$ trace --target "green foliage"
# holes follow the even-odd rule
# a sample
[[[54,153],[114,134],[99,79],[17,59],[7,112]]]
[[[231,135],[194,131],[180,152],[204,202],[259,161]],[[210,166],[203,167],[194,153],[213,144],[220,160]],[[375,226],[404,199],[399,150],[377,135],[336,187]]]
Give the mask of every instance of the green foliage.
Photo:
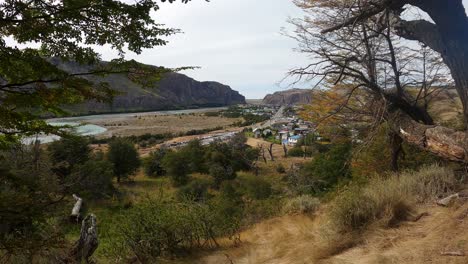
[[[62,135],[66,133],[58,127],[51,126],[38,117],[45,115],[61,115],[65,114],[61,106],[93,99],[100,102],[109,102],[116,93],[104,83],[93,83],[88,76],[110,73],[127,73],[130,79],[144,85],[148,85],[161,78],[162,73],[169,72],[166,69],[144,65],[131,61],[124,61],[125,50],[141,53],[143,49],[167,44],[163,37],[178,33],[177,29],[165,28],[152,19],[151,12],[159,8],[156,1],[148,0],[132,3],[115,0],[106,1],[96,4],[92,1],[80,0],[76,1],[30,1],[26,3],[21,1],[8,1],[0,3],[2,30],[0,34],[0,92],[2,99],[0,110],[0,130],[18,134],[22,136],[36,134],[42,132]],[[99,64],[100,56],[91,46],[94,45],[100,46],[107,45],[118,51],[121,59]],[[56,66],[59,61],[77,62],[82,64],[93,65],[88,72],[65,71]],[[17,45],[4,40],[8,37],[13,37],[19,44],[36,43],[40,45],[39,49],[26,48],[22,49]],[[16,137],[0,137],[0,146],[7,142],[14,141]]]
[[[171,178],[174,186],[182,186],[188,183],[189,178],[188,174],[191,172],[189,163],[186,157],[183,152],[168,152],[164,157],[162,161],[163,168],[167,171],[167,173]]]
[[[302,148],[300,147],[294,147],[288,150],[288,156],[295,157],[304,157],[304,152]]]
[[[113,165],[109,161],[101,159],[94,158],[81,165],[75,166],[72,172],[71,177],[73,184],[71,188],[71,192],[78,194],[81,198],[96,199],[105,198],[110,196],[115,193],[115,189],[112,183],[113,175]]]
[[[57,176],[51,171],[51,167],[47,160],[47,156],[41,150],[38,144],[34,146],[16,146],[0,153],[0,252],[5,260],[9,257],[13,257],[30,256],[25,258],[30,260],[34,256],[45,254],[51,250],[63,246],[63,236],[56,224],[57,219],[63,205],[63,189]]]
[[[248,174],[239,178],[240,185],[240,189],[244,192],[247,197],[251,199],[262,200],[269,198],[272,194],[273,190],[271,184],[263,178],[259,176],[256,176]]]
[[[115,231],[115,245],[113,254],[121,259],[134,254],[141,263],[157,262],[161,258],[179,256],[183,255],[193,248],[203,249],[219,245],[215,238],[226,236],[231,237],[238,233],[243,212],[238,213],[240,208],[238,204],[220,195],[220,197],[211,203],[198,203],[188,200],[176,202],[159,199],[150,199],[143,202],[121,215],[119,227]]]
[[[61,140],[53,142],[48,146],[48,149],[52,162],[56,168],[56,169],[60,171],[62,175],[66,176],[70,174],[74,166],[78,165],[83,164],[88,161],[91,150],[89,146],[89,142],[87,138],[75,136],[76,137],[72,137],[62,138]]]
[[[321,194],[329,191],[337,184],[341,181],[348,180],[351,176],[349,165],[349,161],[351,153],[351,144],[337,144],[332,146],[328,152],[316,155],[312,161],[306,163],[298,170],[290,171],[287,178],[290,187],[296,194]]]
[[[140,161],[138,153],[134,145],[127,140],[118,138],[114,140],[109,144],[108,160],[113,164],[113,169],[114,173],[120,183],[121,178],[125,178],[134,173],[138,169],[140,165]]]
[[[177,192],[177,196],[179,200],[186,200],[186,199],[195,201],[196,202],[202,202],[207,201],[210,197],[208,190],[212,183],[211,181],[204,179],[193,179],[191,182],[186,185],[179,188]]]
[[[212,111],[214,112],[208,112],[204,113],[205,116],[210,117],[217,117],[221,115],[221,114],[222,113],[218,112]]]
[[[314,179],[316,183],[315,187],[319,192],[326,191],[343,179],[346,179],[350,177],[349,161],[351,148],[350,144],[341,144],[333,146],[328,152],[316,156],[311,163],[306,163],[302,171],[307,175]]]
[[[210,168],[209,170],[209,174],[214,178],[214,183],[216,187],[220,186],[222,182],[235,179],[236,178],[236,174],[234,170],[231,165],[227,165],[223,166],[223,165],[217,163],[213,163]],[[219,153],[215,153],[211,155],[213,159],[217,159],[217,155],[218,156],[222,155]]]
[[[146,175],[150,177],[155,177],[162,176],[166,174],[166,171],[163,166],[162,161],[167,153],[171,152],[171,150],[166,148],[160,148],[155,151],[151,152],[149,156],[143,160],[143,167],[144,165]]]

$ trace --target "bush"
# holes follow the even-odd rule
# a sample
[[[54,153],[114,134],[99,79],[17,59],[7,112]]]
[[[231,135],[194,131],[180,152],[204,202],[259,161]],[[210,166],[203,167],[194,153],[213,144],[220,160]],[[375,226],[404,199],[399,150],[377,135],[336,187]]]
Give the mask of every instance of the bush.
[[[351,174],[348,162],[350,158],[351,150],[350,144],[340,144],[332,147],[328,152],[317,155],[311,162],[305,164],[298,174],[305,179],[303,181],[309,185],[312,192],[317,194],[329,191],[333,187],[340,181],[350,178]]]
[[[112,183],[113,173],[113,168],[111,163],[105,160],[90,160],[82,165],[76,166],[73,170],[71,176],[75,184],[71,187],[73,192],[78,194],[82,197],[94,199],[107,197],[112,195],[115,190]]]
[[[125,212],[118,221],[119,225],[115,232],[113,241],[114,245],[110,253],[117,256],[121,260],[133,254],[141,263],[157,263],[161,257],[175,257],[183,255],[193,248],[210,248],[218,245],[217,238],[226,236],[231,237],[239,232],[242,213],[229,214],[237,211],[239,207],[235,200],[229,200],[221,195],[219,199],[215,199],[213,203],[197,203],[188,200],[177,202],[158,199],[152,199],[142,202]]]
[[[240,183],[240,187],[247,197],[252,198],[250,199],[262,200],[266,199],[270,197],[272,193],[272,188],[270,183],[262,178],[258,176],[250,175],[245,175],[239,179]]]
[[[179,200],[183,200],[188,199],[197,202],[207,201],[209,198],[208,190],[209,188],[212,184],[209,180],[201,179],[194,179],[188,184],[180,188],[177,193],[177,196]]]
[[[276,172],[281,173],[281,174],[286,173],[286,169],[280,162],[276,167]]]
[[[294,214],[298,213],[302,214],[307,213],[311,213],[315,212],[318,208],[320,204],[320,203],[319,199],[309,195],[301,195],[290,199],[286,201],[282,209],[283,212],[287,214]]]
[[[302,148],[300,147],[294,147],[289,150],[288,151],[288,156],[293,157],[302,157],[304,156],[304,152]]]

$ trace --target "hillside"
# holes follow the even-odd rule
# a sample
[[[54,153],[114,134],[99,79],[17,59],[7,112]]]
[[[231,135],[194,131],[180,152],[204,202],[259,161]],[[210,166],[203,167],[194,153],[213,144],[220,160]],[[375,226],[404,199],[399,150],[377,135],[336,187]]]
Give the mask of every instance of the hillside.
[[[113,90],[123,93],[116,97],[111,105],[91,101],[83,104],[65,107],[74,114],[87,114],[98,113],[166,110],[205,107],[215,107],[226,106],[245,103],[245,97],[233,90],[229,86],[216,82],[200,82],[180,73],[169,73],[164,76],[162,80],[156,83],[151,87],[145,88],[129,79],[125,74],[113,74],[102,77],[100,76],[90,76],[86,78],[95,82],[107,82]],[[90,66],[85,66],[72,62],[64,63],[54,59],[54,63],[60,64],[60,68],[70,72],[84,72],[90,69]]]
[[[312,91],[308,89],[299,89],[295,88],[297,89],[292,89],[284,91],[274,92],[276,93],[266,95],[263,100],[263,104],[272,105],[289,105],[308,104],[312,102]]]

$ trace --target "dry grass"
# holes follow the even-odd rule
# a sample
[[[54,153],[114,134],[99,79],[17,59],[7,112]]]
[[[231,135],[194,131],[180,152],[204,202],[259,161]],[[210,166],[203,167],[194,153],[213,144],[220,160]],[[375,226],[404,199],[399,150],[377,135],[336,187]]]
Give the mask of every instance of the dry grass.
[[[449,169],[437,167],[428,167],[416,172],[402,173],[399,178],[394,175],[391,177],[375,179],[368,185],[362,188],[359,193],[366,194],[364,199],[350,205],[351,210],[345,210],[346,215],[355,211],[375,211],[364,229],[356,230],[342,230],[349,227],[349,224],[334,220],[329,212],[333,212],[339,205],[334,201],[328,205],[322,205],[314,218],[303,215],[288,215],[262,222],[243,232],[241,236],[242,242],[240,247],[232,248],[227,247],[200,258],[196,261],[192,260],[184,263],[232,263],[240,264],[245,263],[289,263],[293,264],[312,263],[334,263],[338,264],[365,263],[450,263],[457,264],[468,263],[468,257],[459,257],[441,256],[442,251],[461,251],[468,255],[468,204],[461,202],[453,208],[442,208],[433,205],[432,201],[438,196],[445,195],[455,187],[455,178]],[[428,215],[416,221],[405,212],[428,212]],[[406,219],[411,221],[395,222],[392,226],[392,218],[398,220]],[[345,194],[340,194],[345,198],[353,199]],[[401,205],[402,199],[409,202]],[[344,227],[335,226],[341,223]]]
[[[123,117],[118,119],[106,120],[100,120],[92,123],[105,127],[109,130],[105,133],[98,136],[104,138],[112,136],[129,136],[133,135],[137,136],[149,133],[154,134],[175,133],[186,132],[192,130],[210,129],[218,127],[227,127],[242,119],[219,117],[209,117],[202,114],[167,115],[137,115],[129,117]]]
[[[282,209],[284,213],[289,214],[309,214],[313,213],[319,208],[320,204],[320,202],[318,198],[308,195],[302,195],[290,199],[286,201]]]
[[[443,167],[429,166],[415,172],[406,172],[399,175],[391,175],[385,178],[380,177],[373,179],[365,186],[351,188],[338,195],[332,203],[331,207],[325,217],[327,222],[321,232],[322,236],[319,244],[317,258],[324,258],[334,255],[362,242],[363,235],[370,230],[392,227],[396,227],[405,221],[415,219],[417,212],[417,205],[427,203],[439,197],[453,192],[457,185],[456,179],[452,170]]]

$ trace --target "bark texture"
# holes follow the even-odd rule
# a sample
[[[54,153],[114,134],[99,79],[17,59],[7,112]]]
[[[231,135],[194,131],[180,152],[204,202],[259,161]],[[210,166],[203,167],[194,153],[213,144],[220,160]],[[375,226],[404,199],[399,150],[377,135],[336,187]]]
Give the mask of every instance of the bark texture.
[[[72,250],[71,254],[73,259],[78,263],[82,263],[83,261],[86,263],[90,263],[90,259],[93,254],[97,248],[99,243],[98,241],[96,216],[94,214],[90,214],[82,221],[82,225],[79,240],[75,244],[74,248]]]
[[[415,145],[436,155],[445,159],[459,162],[468,163],[468,139],[466,131],[458,131],[446,127],[434,125],[424,125],[416,122],[409,117],[406,115],[399,117],[399,121],[394,123],[399,124],[399,127],[395,127],[395,130],[398,130],[401,137],[407,142]]]

